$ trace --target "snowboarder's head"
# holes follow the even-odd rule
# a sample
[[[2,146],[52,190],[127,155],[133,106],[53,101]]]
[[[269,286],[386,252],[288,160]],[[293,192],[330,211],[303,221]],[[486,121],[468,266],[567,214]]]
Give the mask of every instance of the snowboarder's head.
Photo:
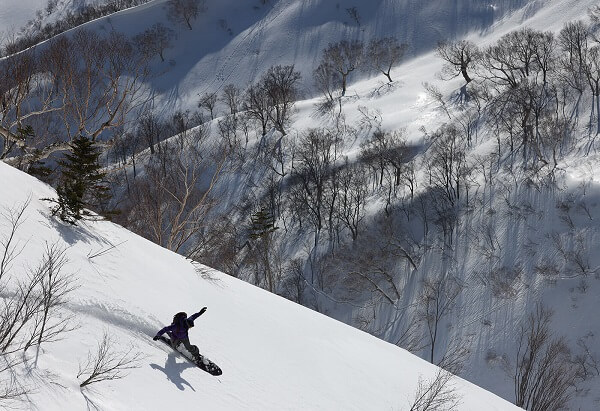
[[[187,318],[188,317],[186,313],[184,312],[178,312],[178,313],[174,315],[172,324],[182,324]]]

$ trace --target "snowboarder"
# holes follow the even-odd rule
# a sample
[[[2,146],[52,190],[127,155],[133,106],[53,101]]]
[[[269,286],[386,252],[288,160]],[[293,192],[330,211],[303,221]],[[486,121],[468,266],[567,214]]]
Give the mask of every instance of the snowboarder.
[[[169,335],[173,348],[177,348],[182,343],[189,353],[196,359],[200,358],[199,350],[197,346],[191,344],[189,340],[188,329],[194,326],[194,320],[203,314],[207,309],[207,307],[203,307],[199,312],[188,317],[185,312],[178,312],[173,318],[172,324],[161,329],[152,340],[158,340],[165,331]]]

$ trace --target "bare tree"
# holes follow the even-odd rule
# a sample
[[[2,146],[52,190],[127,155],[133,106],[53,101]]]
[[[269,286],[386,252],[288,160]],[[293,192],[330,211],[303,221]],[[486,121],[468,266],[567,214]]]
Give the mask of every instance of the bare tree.
[[[392,68],[400,62],[406,52],[408,45],[400,43],[396,37],[386,37],[384,38],[374,39],[369,43],[367,51],[368,63],[372,69],[380,72],[385,75],[390,83],[393,81],[390,74]]]
[[[437,188],[445,197],[448,202],[452,207],[456,206],[461,197],[461,194],[466,191],[466,186],[465,181],[470,171],[466,161],[466,141],[462,137],[458,128],[453,125],[442,126],[436,133],[431,136],[431,145],[428,152],[427,159],[428,169],[431,185]]]
[[[205,127],[194,128],[202,123],[201,113],[195,112],[191,112],[188,110],[183,111],[179,110],[172,114],[170,120],[167,124],[168,128],[168,134],[176,137],[175,141],[179,143],[181,149],[183,149],[186,144],[197,143],[205,136]]]
[[[393,261],[389,259],[381,259],[380,250],[374,249],[364,251],[348,257],[350,279],[356,284],[357,289],[362,290],[368,290],[374,298],[381,299],[393,306],[395,306],[402,296],[402,289],[398,282],[396,269]],[[398,339],[399,344],[401,339],[401,341],[407,343],[413,336],[405,335]],[[415,329],[407,330],[411,334]],[[416,341],[415,337],[412,342]]]
[[[0,98],[2,102],[0,106],[0,160],[7,160],[9,156],[20,156],[31,155],[38,147],[34,144],[33,137],[39,140],[49,136],[40,129],[34,130],[31,123],[49,113],[61,111],[64,107],[64,103],[54,84],[52,77],[40,62],[40,57],[35,50],[31,50],[0,60]],[[56,142],[53,138],[50,143]]]
[[[351,41],[343,40],[339,42],[331,44],[323,51],[321,63],[324,67],[328,67],[337,72],[341,79],[342,96],[345,96],[348,76],[354,71],[360,67],[363,62],[363,52],[364,46],[362,42],[358,41]]]
[[[156,23],[132,39],[143,54],[149,57],[158,54],[162,61],[164,61],[164,50],[171,47],[175,34],[173,30],[166,27],[161,23]]]
[[[214,111],[216,104],[218,100],[218,97],[216,93],[206,93],[201,96],[198,106],[205,109],[209,111],[211,118],[211,120],[214,120]]]
[[[336,100],[341,100],[341,92],[338,94],[337,90],[340,89],[341,79],[337,71],[335,71],[329,63],[321,63],[313,72],[314,85],[323,97],[323,102],[318,105],[317,109],[322,113],[330,112],[335,106]],[[339,101],[340,112],[341,114],[341,101]]]
[[[429,341],[430,351],[429,361],[434,364],[434,357],[436,345],[438,338],[438,332],[443,321],[451,312],[454,306],[456,299],[462,290],[462,287],[457,280],[451,277],[432,280],[433,279],[427,279],[423,281],[423,289],[420,298],[420,306],[419,317],[425,321]]]
[[[368,194],[368,188],[367,179],[363,168],[357,165],[350,165],[346,158],[346,164],[341,169],[338,174],[339,188],[339,199],[335,209],[337,217],[350,232],[353,241],[356,241],[360,232],[361,232],[366,212],[366,198]]]
[[[242,97],[241,92],[239,88],[232,84],[227,84],[223,89],[222,97],[221,98],[223,102],[229,109],[231,115],[234,115],[239,112]]]
[[[143,178],[138,177],[132,188],[130,201],[131,211],[126,218],[133,231],[170,250],[183,252],[189,240],[200,233],[206,225],[205,218],[214,203],[212,192],[223,170],[228,151],[221,146],[211,148],[206,146],[198,147],[194,142],[186,141],[183,146],[174,144],[163,144],[161,151],[146,167]]]
[[[65,332],[72,330],[68,317],[63,316],[60,309],[66,301],[66,297],[75,287],[71,276],[64,274],[61,270],[66,261],[63,251],[54,246],[48,246],[42,261],[38,267],[30,271],[26,279],[18,281],[12,280],[12,296],[6,299],[0,311],[0,354],[6,355],[35,346],[39,346],[43,343],[57,340],[64,336]],[[3,283],[0,287],[5,288]]]
[[[292,203],[298,213],[308,216],[315,230],[315,242],[318,232],[322,229],[325,217],[324,206],[324,199],[326,183],[331,173],[332,168],[337,160],[339,139],[336,135],[326,130],[312,129],[302,136],[298,144],[294,166],[293,177],[298,182],[298,190],[294,191]]]
[[[581,21],[567,22],[558,36],[557,41],[563,54],[561,58],[560,65],[561,69],[558,74],[560,82],[568,84],[577,94],[577,100],[572,114],[577,117],[581,98],[586,88],[586,71],[588,56],[590,33],[589,27]]]
[[[239,146],[238,131],[238,127],[239,125],[237,116],[228,116],[218,121],[217,126],[219,134],[224,142],[226,142],[229,149],[232,150]]]
[[[9,372],[7,377],[5,372],[1,381],[2,386],[0,389],[0,406],[6,407],[6,409],[12,409],[11,405],[15,405],[19,402],[23,400],[30,391],[30,390],[20,384],[13,373]],[[0,374],[3,374],[2,371],[10,371],[10,367],[5,369],[3,368],[4,364],[0,364]],[[0,356],[0,361],[3,359]]]
[[[11,267],[12,262],[18,257],[25,248],[26,244],[19,241],[16,236],[18,230],[25,220],[25,213],[30,203],[30,197],[23,204],[14,208],[5,209],[0,212],[0,216],[8,225],[9,229],[7,230],[8,234],[4,238],[0,239],[0,245],[2,252],[0,262],[0,282],[6,274],[7,274]]]
[[[45,253],[34,277],[39,277],[39,310],[34,321],[32,337],[25,345],[25,350],[32,346],[36,346],[39,355],[39,347],[45,342],[55,341],[64,336],[66,332],[70,331],[74,328],[70,323],[71,317],[63,317],[60,312],[67,301],[67,297],[76,287],[75,277],[63,273],[64,265],[68,262],[64,249],[60,248],[58,244],[46,245]]]
[[[206,11],[205,0],[169,0],[167,3],[167,16],[171,21],[179,23],[186,24],[190,31],[192,29],[192,21],[196,20],[201,12]]]
[[[439,42],[437,49],[437,53],[445,62],[442,73],[448,78],[453,78],[462,75],[462,76],[467,84],[471,82],[472,78],[469,72],[478,62],[481,57],[481,53],[475,44],[466,40],[461,40],[454,42]]]
[[[450,373],[440,368],[433,379],[429,381],[423,381],[420,376],[419,383],[415,398],[411,406],[410,411],[451,411],[458,408],[460,397],[450,382],[454,376]]]
[[[576,384],[581,372],[580,365],[571,359],[571,354],[563,338],[554,339],[551,334],[550,323],[553,312],[545,308],[542,304],[538,303],[534,312],[530,314],[525,323],[521,326],[519,334],[515,366],[513,376],[516,405],[529,411],[535,411],[556,410],[565,408],[575,392]]]
[[[595,109],[597,123],[596,126],[596,134],[600,134],[600,109],[600,45],[594,45],[589,49],[589,53],[585,69],[585,71],[588,82],[593,98],[593,103],[591,112],[590,119],[590,130],[591,128],[591,120],[594,114]]]
[[[164,134],[164,130],[165,126],[159,122],[159,121],[153,113],[148,113],[140,118],[138,123],[136,132],[140,139],[145,142],[150,151],[151,155],[155,153],[155,145],[160,142]]]
[[[272,109],[270,112],[270,117],[276,129],[284,135],[286,134],[286,129],[292,118],[294,104],[299,97],[300,92],[298,88],[298,84],[301,79],[301,75],[292,65],[284,66],[279,65],[270,67],[266,73],[261,77],[261,84],[269,98]]]
[[[271,292],[275,292],[281,276],[281,270],[276,269],[280,264],[281,257],[275,249],[274,238],[274,234],[278,228],[275,224],[275,219],[272,210],[266,207],[262,207],[251,215],[251,220],[250,233],[248,243],[250,247],[249,255],[251,260],[255,266],[255,271],[256,285],[260,285],[262,275],[266,283],[266,288]]]
[[[44,64],[50,72],[54,85],[64,101],[64,107],[61,113],[64,129],[63,134],[70,140],[80,136],[88,137],[95,142],[105,130],[123,126],[127,119],[127,114],[140,105],[145,97],[143,82],[149,73],[146,58],[137,53],[131,43],[122,35],[113,32],[105,38],[84,30],[79,30],[70,38],[62,36],[51,43],[44,55]],[[54,147],[52,151],[64,150],[64,146]]]
[[[93,355],[90,351],[85,365],[80,363],[77,378],[81,378],[84,380],[80,383],[80,387],[84,387],[98,382],[115,380],[124,378],[131,369],[139,368],[139,361],[142,355],[140,352],[134,352],[133,348],[123,352],[115,351],[113,342],[110,338],[108,331],[105,331],[102,339],[98,344],[96,352]]]
[[[262,136],[266,135],[268,126],[271,121],[273,106],[266,88],[261,84],[256,85],[251,85],[246,92],[243,105],[244,109],[250,118],[260,123]]]

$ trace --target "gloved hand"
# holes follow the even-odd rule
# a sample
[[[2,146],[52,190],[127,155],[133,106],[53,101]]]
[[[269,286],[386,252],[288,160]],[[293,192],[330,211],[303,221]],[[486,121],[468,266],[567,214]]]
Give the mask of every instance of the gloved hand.
[[[153,340],[156,341],[158,340],[160,336],[158,335],[157,335],[153,337]]]
[[[200,315],[202,315],[207,309],[207,307],[203,307],[200,311]]]

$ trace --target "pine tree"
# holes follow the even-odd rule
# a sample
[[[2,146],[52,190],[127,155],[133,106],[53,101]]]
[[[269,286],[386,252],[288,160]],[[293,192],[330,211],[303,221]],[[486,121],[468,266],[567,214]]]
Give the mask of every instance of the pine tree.
[[[264,237],[264,236],[273,232],[279,228],[274,226],[274,218],[272,214],[266,209],[262,208],[251,216],[251,231],[250,236],[252,239],[256,239]]]
[[[276,280],[271,256],[271,249],[272,233],[278,229],[274,223],[274,218],[271,212],[264,208],[262,208],[251,215],[251,224],[249,237],[253,240],[251,246],[252,254],[252,258],[256,264],[255,269],[257,273],[257,286],[258,284],[258,273],[263,273],[267,288],[271,292],[275,291]]]
[[[64,159],[58,162],[61,167],[61,180],[57,189],[58,197],[55,201],[58,205],[53,209],[53,214],[58,215],[63,220],[73,224],[88,215],[83,209],[96,206],[110,198],[109,189],[103,184],[105,173],[101,171],[101,167],[98,160],[101,152],[94,147],[93,143],[90,139],[80,136],[71,142],[71,152],[66,154]]]

